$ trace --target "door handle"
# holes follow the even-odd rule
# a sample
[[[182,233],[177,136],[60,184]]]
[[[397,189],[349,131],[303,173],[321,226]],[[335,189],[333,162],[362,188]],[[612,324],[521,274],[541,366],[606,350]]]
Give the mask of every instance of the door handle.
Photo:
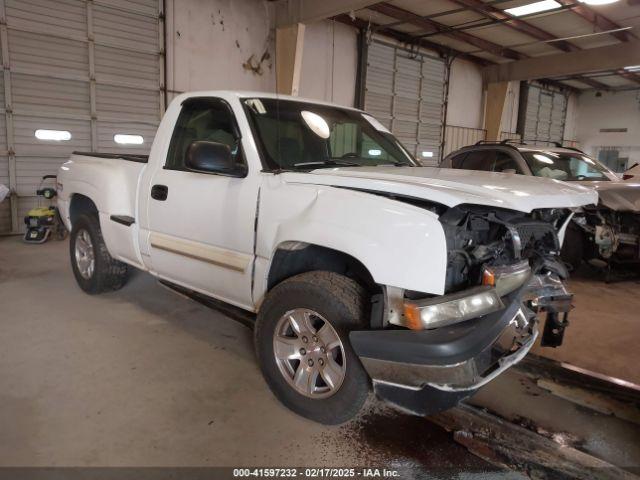
[[[151,197],[156,200],[163,201],[167,199],[168,195],[168,187],[164,185],[153,185],[151,189]]]

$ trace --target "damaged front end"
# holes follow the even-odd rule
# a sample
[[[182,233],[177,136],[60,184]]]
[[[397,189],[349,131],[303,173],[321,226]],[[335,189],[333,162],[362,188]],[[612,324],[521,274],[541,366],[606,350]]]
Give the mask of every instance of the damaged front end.
[[[554,347],[561,345],[573,297],[562,283],[569,274],[558,258],[560,247],[558,232],[566,228],[572,213],[565,209],[539,210],[530,214],[472,206],[459,206],[447,210],[439,217],[447,240],[448,260],[445,294],[440,296],[427,296],[418,292],[388,290],[386,295],[387,329],[352,332],[350,336],[353,347],[373,381],[376,394],[393,403],[416,414],[429,414],[449,408],[475,392],[524,357],[533,346],[539,334],[538,316],[547,315],[541,344]]]
[[[598,266],[629,265],[635,265],[640,263],[640,212],[634,211],[616,211],[602,204],[595,206],[583,207],[575,217],[570,232],[571,247],[568,243],[563,252],[563,257],[576,268],[583,259]]]

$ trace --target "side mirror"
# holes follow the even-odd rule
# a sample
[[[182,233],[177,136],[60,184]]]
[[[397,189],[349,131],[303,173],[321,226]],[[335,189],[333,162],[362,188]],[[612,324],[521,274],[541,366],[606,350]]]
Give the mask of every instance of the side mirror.
[[[246,166],[237,164],[232,157],[231,151],[228,145],[220,143],[207,141],[194,141],[189,146],[186,153],[185,165],[190,170],[195,172],[217,174],[236,177],[242,177],[246,176]]]

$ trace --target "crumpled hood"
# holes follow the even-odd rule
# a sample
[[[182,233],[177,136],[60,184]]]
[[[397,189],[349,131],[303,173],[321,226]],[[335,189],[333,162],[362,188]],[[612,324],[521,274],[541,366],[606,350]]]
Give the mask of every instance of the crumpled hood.
[[[593,188],[597,191],[601,203],[605,206],[616,211],[625,211],[640,212],[640,183],[617,181],[602,181],[598,182],[579,182],[583,185]]]
[[[344,167],[328,169],[318,169],[307,173],[299,172],[287,172],[282,174],[286,182],[331,186],[392,193],[429,200],[451,207],[461,204],[478,204],[526,212],[541,208],[566,208],[598,203],[595,190],[576,184],[570,184],[550,179],[511,174],[428,167],[407,167],[379,166],[377,167]]]

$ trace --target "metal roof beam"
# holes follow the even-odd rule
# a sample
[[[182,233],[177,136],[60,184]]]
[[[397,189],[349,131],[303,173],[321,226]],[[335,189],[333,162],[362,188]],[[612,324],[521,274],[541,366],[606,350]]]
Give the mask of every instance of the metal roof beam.
[[[316,0],[280,0],[275,4],[276,12],[276,27],[281,28],[301,23],[306,24],[311,23],[353,11],[360,10],[380,0],[324,0],[320,1]]]
[[[333,19],[341,23],[365,30],[371,30],[394,39],[400,42],[410,45],[414,45],[433,50],[444,56],[453,56],[465,59],[482,66],[490,65],[494,63],[482,58],[439,44],[422,39],[416,38],[406,33],[402,32],[371,22],[366,21],[359,18],[353,19],[347,15],[338,15]]]
[[[390,17],[424,29],[426,32],[442,34],[451,38],[465,42],[480,49],[501,57],[516,60],[527,58],[527,55],[521,53],[511,49],[462,31],[451,30],[445,25],[407,10],[383,2],[368,7],[369,9]]]
[[[452,0],[456,3],[471,9],[477,13],[490,19],[502,21],[507,27],[541,41],[550,41],[549,45],[565,52],[569,52],[581,50],[581,48],[565,40],[558,40],[556,36],[542,29],[515,17],[495,7],[480,0]],[[577,76],[574,79],[593,88],[605,90],[609,89],[609,86],[598,81]]]
[[[504,11],[484,2],[481,0],[452,0],[458,4],[464,6],[490,19],[502,21],[504,25],[508,26],[514,30],[541,41],[557,40],[556,36],[542,29],[509,14]],[[580,50],[580,48],[565,40],[553,41],[548,44],[563,51],[568,52]]]
[[[640,40],[635,40],[622,44],[611,45],[573,52],[525,59],[509,63],[485,67],[483,72],[486,82],[493,82],[537,79],[547,77],[554,77],[568,75],[577,75],[593,71],[612,70],[617,70],[629,65],[640,65]]]
[[[572,0],[557,0],[561,5],[571,7],[570,10],[590,23],[595,27],[603,31],[620,29],[622,25],[620,25],[582,3],[577,3]],[[627,42],[638,38],[635,35],[627,31],[617,31],[610,34],[622,42]]]

